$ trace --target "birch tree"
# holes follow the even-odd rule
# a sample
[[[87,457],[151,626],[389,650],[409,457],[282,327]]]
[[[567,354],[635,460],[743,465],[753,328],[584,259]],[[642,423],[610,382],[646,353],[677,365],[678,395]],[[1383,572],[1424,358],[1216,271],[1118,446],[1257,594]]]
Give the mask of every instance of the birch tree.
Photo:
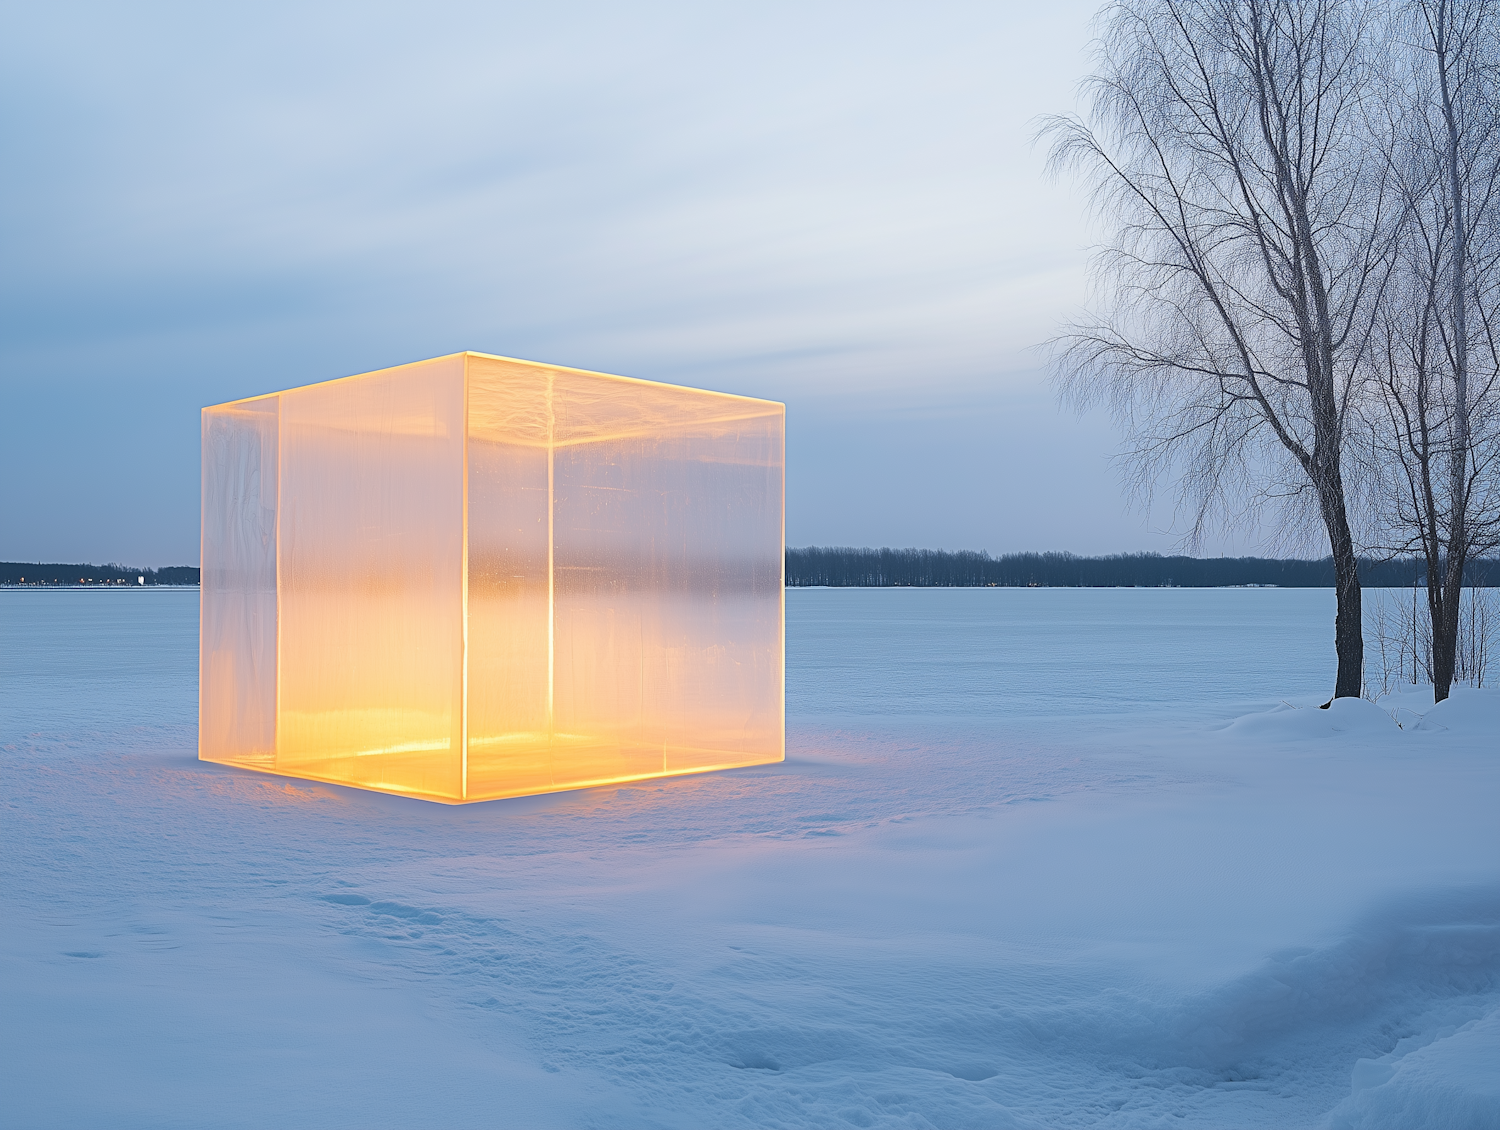
[[[1420,0],[1398,12],[1389,41],[1406,50],[1393,54],[1384,106],[1392,124],[1391,172],[1403,206],[1397,274],[1382,303],[1377,325],[1380,400],[1370,434],[1382,485],[1386,551],[1417,554],[1425,560],[1427,608],[1431,632],[1430,670],[1436,702],[1448,697],[1454,677],[1464,573],[1469,561],[1500,545],[1500,371],[1500,140],[1500,13],[1482,0]]]
[[[1391,267],[1393,242],[1384,143],[1371,137],[1367,101],[1375,83],[1368,38],[1375,11],[1357,0],[1119,0],[1101,13],[1097,68],[1087,83],[1089,117],[1059,117],[1048,122],[1054,168],[1082,173],[1111,232],[1096,264],[1097,305],[1058,340],[1053,370],[1065,393],[1081,405],[1106,401],[1126,427],[1128,462],[1142,484],[1170,474],[1194,514],[1193,537],[1210,521],[1233,516],[1234,505],[1272,503],[1289,519],[1305,515],[1326,533],[1337,582],[1335,698],[1361,694],[1363,652],[1360,587],[1344,457],[1351,412],[1366,381],[1373,320]]]

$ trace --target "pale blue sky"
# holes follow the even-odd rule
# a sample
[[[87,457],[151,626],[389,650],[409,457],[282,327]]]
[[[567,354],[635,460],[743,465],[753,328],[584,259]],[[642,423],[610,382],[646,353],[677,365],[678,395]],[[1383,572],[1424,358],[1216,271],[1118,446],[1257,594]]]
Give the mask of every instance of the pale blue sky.
[[[1043,151],[1031,145],[1038,115],[1073,107],[1096,2],[1050,4],[499,4],[11,5],[0,67],[0,234],[6,267],[0,304],[2,558],[177,563],[197,560],[198,410],[202,405],[468,348],[785,400],[789,410],[788,542],[1094,552],[1173,548],[1169,512],[1128,512],[1106,459],[1115,442],[1107,422],[1059,411],[1041,379],[1036,349],[1082,301],[1088,232],[1080,194],[1042,176]]]

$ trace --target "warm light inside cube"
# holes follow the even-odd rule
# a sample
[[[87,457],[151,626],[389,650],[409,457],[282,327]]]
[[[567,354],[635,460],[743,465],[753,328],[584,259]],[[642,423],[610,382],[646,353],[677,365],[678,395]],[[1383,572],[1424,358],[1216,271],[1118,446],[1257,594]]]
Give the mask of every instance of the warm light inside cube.
[[[239,766],[450,802],[489,799],[782,760],[783,752],[783,556],[784,407],[777,403],[471,353],[465,353],[208,408],[203,411],[202,577],[200,659],[200,758]]]

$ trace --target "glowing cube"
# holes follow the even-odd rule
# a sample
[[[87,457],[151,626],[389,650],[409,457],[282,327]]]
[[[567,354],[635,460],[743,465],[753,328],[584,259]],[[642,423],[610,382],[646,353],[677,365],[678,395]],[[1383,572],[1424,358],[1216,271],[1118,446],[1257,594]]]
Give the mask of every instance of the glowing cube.
[[[451,803],[779,761],[784,749],[783,521],[784,407],[777,403],[471,353],[463,353],[203,409],[202,578],[200,642],[200,759]]]

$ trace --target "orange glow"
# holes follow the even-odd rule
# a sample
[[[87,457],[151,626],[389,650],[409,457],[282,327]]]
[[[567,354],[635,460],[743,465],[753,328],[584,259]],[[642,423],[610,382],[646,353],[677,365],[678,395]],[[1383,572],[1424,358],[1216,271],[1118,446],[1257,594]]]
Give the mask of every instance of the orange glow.
[[[776,403],[466,352],[204,409],[199,758],[248,768],[457,803],[779,761],[783,756],[783,522],[784,406]]]

